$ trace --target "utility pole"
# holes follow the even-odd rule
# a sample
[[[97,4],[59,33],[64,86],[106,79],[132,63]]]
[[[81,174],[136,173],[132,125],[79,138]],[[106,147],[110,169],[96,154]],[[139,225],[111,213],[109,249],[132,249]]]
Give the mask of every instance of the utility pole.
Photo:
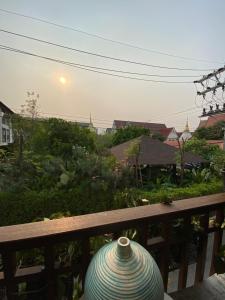
[[[194,81],[197,91],[197,96],[202,96],[202,104],[203,110],[201,118],[202,117],[208,116],[213,117],[217,114],[225,113],[225,99],[224,95],[225,87],[225,65],[224,67],[220,68],[209,74],[204,76],[199,80]],[[225,166],[221,166],[222,168],[221,172],[223,180],[224,190],[225,192]],[[225,152],[225,127],[222,128],[222,129],[224,133],[223,140],[223,149]],[[221,98],[216,95],[217,93],[221,88]],[[209,106],[209,110],[207,112],[207,107],[205,106]]]
[[[224,133],[223,144],[223,149],[225,152],[225,127],[222,128],[222,129]]]
[[[225,99],[223,95],[225,90],[225,66],[223,67],[218,69],[213,72],[203,76],[201,79],[197,80],[194,81],[197,91],[197,96],[202,96],[203,108],[202,116],[208,116],[220,113],[225,113]],[[220,88],[222,93],[222,96],[218,98],[216,94],[219,90]],[[211,98],[207,101],[207,97],[209,96],[209,98],[211,94]],[[207,109],[207,105],[209,109],[208,111]]]

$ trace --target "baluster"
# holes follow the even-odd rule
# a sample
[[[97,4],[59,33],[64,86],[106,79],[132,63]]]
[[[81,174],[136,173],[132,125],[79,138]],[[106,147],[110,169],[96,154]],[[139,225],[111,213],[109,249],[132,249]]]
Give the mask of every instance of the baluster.
[[[162,236],[165,241],[164,247],[162,247],[160,255],[160,270],[162,275],[164,286],[165,291],[167,291],[168,280],[169,268],[169,256],[170,248],[171,230],[171,220],[169,223],[168,221],[162,225]]]
[[[148,222],[145,222],[141,224],[138,228],[138,233],[139,243],[145,248],[147,248],[148,234]]]
[[[181,264],[179,272],[178,286],[178,290],[184,289],[186,286],[187,279],[188,265],[188,246],[190,242],[189,240],[185,240],[181,247]],[[189,230],[191,222],[191,216],[189,216],[184,218],[184,232],[186,232]]]
[[[209,217],[209,213],[206,214],[200,217],[200,226],[202,230],[200,239],[200,243],[197,255],[197,260],[195,278],[195,284],[203,280],[205,267],[206,257],[207,247],[208,239],[208,235]]]
[[[82,289],[84,292],[84,289],[85,277],[88,266],[89,265],[91,256],[90,255],[90,242],[89,238],[87,239],[82,240],[82,268],[81,273],[82,285]]]
[[[14,277],[16,270],[16,253],[12,252],[4,252],[2,253],[3,267],[4,275],[6,290],[7,300],[14,300],[15,298],[14,292],[15,294],[17,290],[17,287],[15,283],[14,282]]]
[[[48,300],[52,299],[51,300],[57,299],[57,288],[55,270],[55,256],[54,247],[51,245],[45,247],[44,255],[45,259],[45,273],[47,285],[47,292],[46,299]]]
[[[215,226],[218,226],[218,230],[214,233],[214,238],[213,247],[211,263],[210,274],[210,276],[214,274],[215,273],[215,269],[214,262],[215,256],[218,252],[222,242],[223,232],[223,231],[221,228],[221,226],[224,220],[224,208],[220,209],[219,208],[216,212],[216,216],[215,221],[216,222]]]

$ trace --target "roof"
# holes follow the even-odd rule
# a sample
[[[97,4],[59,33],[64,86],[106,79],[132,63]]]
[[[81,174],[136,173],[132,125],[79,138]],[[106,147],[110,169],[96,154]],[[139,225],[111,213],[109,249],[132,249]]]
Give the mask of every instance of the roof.
[[[169,141],[167,140],[163,142],[166,144],[174,147],[176,148],[179,148],[179,144],[177,140]],[[183,143],[181,140],[180,142],[181,146]]]
[[[219,113],[221,114],[217,114],[210,116],[205,120],[200,120],[200,122],[198,128],[203,128],[203,127],[207,128],[214,125],[219,122],[222,121],[224,121],[225,123],[225,113]]]
[[[7,106],[1,101],[0,102],[0,107],[3,112],[9,114],[14,114],[14,112]]]
[[[118,120],[114,120],[114,123],[113,123],[116,129],[123,128],[127,126],[133,126],[146,128],[151,130],[152,131],[159,131],[161,129],[166,128],[166,125],[161,123],[154,123],[142,122],[130,121]]]
[[[206,140],[206,143],[212,145],[216,145],[223,150],[224,148],[224,141],[222,140]]]
[[[216,145],[220,148],[223,149],[224,142],[222,141],[224,140],[206,140],[206,143],[212,145]],[[175,141],[164,141],[165,144],[172,146],[176,148],[179,148],[179,144],[178,141],[174,140]],[[180,142],[181,146],[183,143],[181,140]]]
[[[200,122],[198,128],[201,128],[206,127],[207,121],[208,120],[200,120]]]
[[[176,164],[176,154],[178,150],[174,147],[166,144],[156,139],[153,139],[148,136],[141,136],[141,137],[134,139],[111,148],[111,153],[122,163],[127,163],[131,165],[135,165],[135,159],[131,157],[132,158],[127,158],[126,152],[130,146],[136,142],[140,141],[140,145],[139,164],[144,165],[171,165]],[[185,163],[201,163],[206,161],[199,156],[193,154],[189,152],[185,152],[184,159]]]
[[[171,132],[174,128],[172,127],[170,128],[161,128],[159,131],[159,132],[163,137],[167,138]]]

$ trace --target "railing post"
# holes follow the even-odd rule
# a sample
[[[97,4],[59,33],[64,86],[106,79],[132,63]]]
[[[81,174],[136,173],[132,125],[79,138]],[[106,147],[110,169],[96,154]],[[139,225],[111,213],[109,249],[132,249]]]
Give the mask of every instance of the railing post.
[[[204,276],[205,265],[206,259],[207,246],[208,240],[208,235],[209,217],[209,213],[205,214],[205,215],[200,217],[200,226],[202,229],[200,240],[200,244],[197,255],[197,261],[195,277],[195,284],[203,280]]]
[[[186,286],[187,279],[188,265],[188,246],[190,241],[186,240],[185,240],[182,245],[181,248],[181,266],[179,271],[178,286],[178,290],[184,289]],[[191,216],[188,216],[184,218],[184,232],[188,231],[189,226],[190,228],[191,220]]]
[[[213,275],[215,273],[215,269],[214,262],[215,256],[218,252],[222,242],[223,232],[223,228],[222,230],[221,226],[224,220],[224,208],[223,208],[216,210],[215,226],[218,226],[218,229],[214,234],[213,248],[212,255],[210,273],[210,275]]]
[[[16,253],[12,252],[4,252],[2,253],[3,267],[4,275],[6,290],[7,300],[14,300],[15,298],[15,294],[17,290],[17,287],[15,283],[14,282],[14,278],[16,270]]]
[[[56,282],[55,263],[55,254],[53,245],[50,245],[45,247],[44,255],[45,259],[45,273],[47,285],[47,294],[46,296],[47,300],[53,300],[57,299],[57,286]]]

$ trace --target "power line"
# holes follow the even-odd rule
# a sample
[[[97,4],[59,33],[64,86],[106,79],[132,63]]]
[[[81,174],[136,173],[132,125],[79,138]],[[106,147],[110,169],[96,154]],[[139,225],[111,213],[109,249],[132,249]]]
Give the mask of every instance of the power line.
[[[144,66],[155,68],[171,70],[188,71],[212,71],[212,69],[202,69],[186,68],[170,67],[166,66],[149,64],[141,62],[134,61],[120,58],[109,56],[101,54],[83,50],[63,45],[40,39],[26,35],[21,34],[1,29],[0,30],[0,31],[8,34],[21,37],[27,39],[43,43],[45,44],[54,46],[73,51],[93,56],[111,60],[116,61],[127,63]]]
[[[42,115],[53,116],[64,117],[68,119],[69,120],[71,120],[79,122],[84,122],[86,121],[76,120],[79,119],[84,119],[88,120],[91,118],[87,116],[77,115],[73,115],[61,114],[50,112],[44,112],[40,111],[41,116]],[[110,125],[112,124],[114,120],[105,120],[96,118],[92,118],[93,122],[97,124]],[[185,113],[191,110],[195,110],[196,113],[197,111],[197,109],[195,108],[191,108],[184,110],[180,111],[167,115],[167,117],[172,117],[172,116],[180,114]],[[16,112],[16,110],[19,111],[19,108],[13,108]],[[125,120],[128,122],[131,120]],[[148,122],[146,123],[150,123],[152,122]],[[161,116],[157,117],[160,118],[160,117]],[[164,117],[166,117],[165,115]]]
[[[174,78],[178,77],[185,78],[189,77],[193,78],[195,77],[199,77],[199,75],[166,75],[152,74],[146,73],[132,72],[124,70],[112,69],[100,67],[88,65],[77,63],[73,63],[73,65],[89,68],[97,69],[100,70],[113,72],[126,74],[137,75],[151,77],[158,77],[163,78],[167,77]],[[0,28],[0,32],[6,32],[8,31],[2,30]]]
[[[104,37],[100,35],[94,34],[72,27],[65,25],[59,24],[54,22],[48,21],[44,19],[23,14],[16,12],[0,8],[0,11],[4,12],[9,14],[18,16],[33,20],[47,24],[60,28],[76,32],[83,34],[87,36],[99,39],[113,43],[124,46],[140,50],[147,52],[153,53],[170,57],[177,58],[185,60],[193,61],[197,61],[205,63],[216,63],[221,64],[222,62],[199,59],[183,56],[181,56],[165,52],[155,50],[146,48],[129,43],[127,43],[108,38]]]
[[[100,71],[97,70],[92,67],[93,69],[88,68],[79,66],[71,62],[61,60],[39,55],[34,53],[29,52],[14,48],[6,46],[7,45],[0,45],[0,49],[25,55],[29,55],[30,56],[39,58],[53,62],[59,63],[65,65],[76,68],[84,70],[91,72],[107,75],[115,77],[128,79],[140,81],[150,82],[161,83],[180,84],[187,84],[193,83],[190,81],[172,81],[160,80],[156,80],[134,77],[126,76]]]

